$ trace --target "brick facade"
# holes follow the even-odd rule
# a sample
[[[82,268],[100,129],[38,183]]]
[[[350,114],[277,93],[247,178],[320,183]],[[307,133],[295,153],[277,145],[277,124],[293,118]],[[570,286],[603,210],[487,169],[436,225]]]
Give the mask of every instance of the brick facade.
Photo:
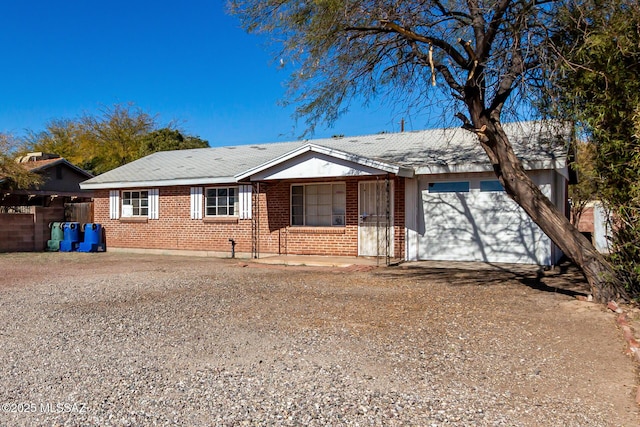
[[[107,247],[169,250],[202,251],[231,253],[230,238],[236,242],[235,250],[239,254],[252,254],[252,224],[255,219],[258,232],[258,253],[347,256],[358,256],[358,181],[372,179],[348,177],[334,180],[346,183],[346,215],[344,227],[294,227],[290,225],[290,189],[292,183],[329,182],[325,180],[283,181],[270,181],[259,185],[258,204],[253,206],[254,219],[222,218],[218,219],[209,217],[198,220],[190,219],[190,186],[159,187],[159,215],[157,220],[142,218],[123,218],[116,220],[109,219],[109,190],[98,190],[95,195],[94,214],[95,222],[102,224],[105,231]],[[394,178],[395,257],[403,257],[404,251],[404,178]]]
[[[594,208],[591,206],[587,206],[583,211],[580,217],[579,221],[577,225],[579,232],[594,233]]]

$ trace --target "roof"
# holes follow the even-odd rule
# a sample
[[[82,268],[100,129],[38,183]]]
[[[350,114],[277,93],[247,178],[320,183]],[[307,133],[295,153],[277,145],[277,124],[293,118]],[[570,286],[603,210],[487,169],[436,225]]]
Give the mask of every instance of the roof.
[[[459,128],[450,128],[407,132],[286,142],[157,152],[95,177],[81,184],[82,189],[123,188],[177,185],[199,185],[237,182],[248,178],[256,171],[263,170],[309,150],[351,161],[403,176],[457,172],[475,172],[494,171],[475,134]],[[566,127],[552,126],[547,122],[518,122],[502,124],[515,151],[527,170],[544,169],[564,169],[566,165],[566,152],[570,134]]]
[[[61,161],[61,158],[55,158],[57,159],[38,160],[21,163],[27,169],[32,172],[36,172],[40,170],[45,169]]]
[[[61,165],[65,165],[82,175],[90,178],[94,176],[92,174],[78,167],[64,158],[55,158],[51,159],[30,161],[23,163],[22,164],[28,169],[32,172],[39,172],[60,164]]]
[[[79,174],[84,176],[87,178],[91,178],[94,176],[92,174],[78,167],[70,162],[64,158],[60,157],[38,160],[20,161],[19,164],[23,165],[24,168],[34,173],[38,173],[57,165],[64,165],[75,171]],[[4,176],[0,176],[0,182],[2,182],[7,178]]]

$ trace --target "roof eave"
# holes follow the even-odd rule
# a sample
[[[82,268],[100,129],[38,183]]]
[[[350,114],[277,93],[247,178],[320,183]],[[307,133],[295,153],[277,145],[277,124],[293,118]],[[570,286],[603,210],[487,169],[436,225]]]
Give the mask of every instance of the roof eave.
[[[406,178],[412,178],[416,175],[414,168],[406,167],[398,167],[398,171],[396,173],[398,176]]]
[[[88,178],[92,178],[95,176],[90,173],[82,169],[70,162],[64,158],[61,158],[53,162],[30,169],[30,171],[35,173],[46,170],[52,167],[60,164],[64,164],[66,165],[80,174],[85,176]]]
[[[435,164],[431,165],[422,165],[415,168],[415,175],[441,174],[446,173],[463,173],[486,172],[493,172],[493,168],[490,164],[482,163],[473,164],[465,163],[463,164],[453,164],[439,165]],[[567,167],[565,159],[554,159],[550,160],[524,161],[522,163],[525,170],[554,170],[563,175],[564,175]]]
[[[86,181],[80,184],[80,188],[84,190],[116,189],[127,188],[165,187],[175,186],[200,185],[210,185],[235,183],[236,181],[234,177],[204,177],[202,178],[193,178],[175,179],[125,182],[124,181],[110,182],[101,182],[93,183]]]

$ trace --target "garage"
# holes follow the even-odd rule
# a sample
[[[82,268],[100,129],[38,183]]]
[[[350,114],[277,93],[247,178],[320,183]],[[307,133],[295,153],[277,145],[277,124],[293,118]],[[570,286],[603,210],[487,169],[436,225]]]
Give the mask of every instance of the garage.
[[[464,261],[479,261],[493,263],[521,263],[547,265],[552,264],[556,250],[550,240],[517,204],[508,195],[492,173],[467,174],[431,175],[418,177],[414,185],[417,193],[415,226],[407,235],[409,257],[415,260]],[[540,171],[532,176],[547,197],[553,198],[551,174]]]

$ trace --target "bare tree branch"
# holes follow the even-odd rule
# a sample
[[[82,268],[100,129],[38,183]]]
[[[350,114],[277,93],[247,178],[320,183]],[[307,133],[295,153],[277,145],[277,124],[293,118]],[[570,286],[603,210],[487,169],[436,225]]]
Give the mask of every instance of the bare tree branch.
[[[442,50],[446,53],[460,66],[467,69],[469,61],[450,44],[440,39],[418,34],[393,22],[381,20],[383,21],[380,21],[384,28],[386,28],[401,35],[406,38],[417,41],[434,45]]]
[[[488,56],[496,36],[500,27],[504,22],[504,16],[509,6],[512,2],[509,0],[501,0],[496,3],[492,14],[492,18],[487,30],[482,38],[477,40],[478,41],[477,52],[479,57],[484,59]]]

